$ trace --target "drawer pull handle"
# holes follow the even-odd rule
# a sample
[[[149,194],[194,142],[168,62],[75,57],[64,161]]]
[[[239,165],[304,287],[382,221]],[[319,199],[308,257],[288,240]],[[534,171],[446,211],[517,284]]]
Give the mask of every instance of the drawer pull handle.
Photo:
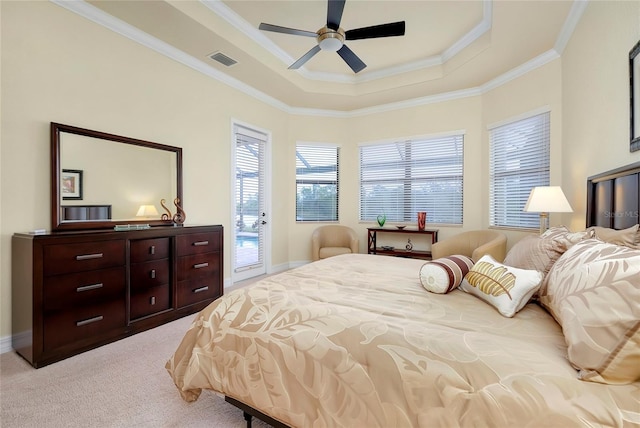
[[[156,246],[152,245],[149,250],[150,255],[155,255],[155,247]]]
[[[82,326],[103,320],[103,316],[98,316],[84,320],[76,322],[76,326],[78,327]]]
[[[208,290],[210,288],[207,286],[202,286],[204,287],[197,288],[193,290],[193,293],[198,293],[203,292]]]
[[[75,257],[77,261],[94,259],[101,258],[103,257],[103,253],[96,253],[94,254],[79,255]]]
[[[156,300],[155,296],[152,296],[150,299],[150,303],[151,305],[155,305],[156,304]]]
[[[97,284],[93,284],[84,286],[77,287],[76,291],[78,292],[82,292],[91,290],[98,289],[103,287],[103,283],[95,283]]]
[[[193,267],[196,269],[205,268],[203,267],[208,267],[210,263],[206,262],[204,263],[195,264]]]
[[[157,270],[153,269],[150,271],[150,275],[151,279],[155,279],[156,277],[156,271]]]
[[[209,244],[209,241],[198,241],[191,244],[194,246],[205,246]]]

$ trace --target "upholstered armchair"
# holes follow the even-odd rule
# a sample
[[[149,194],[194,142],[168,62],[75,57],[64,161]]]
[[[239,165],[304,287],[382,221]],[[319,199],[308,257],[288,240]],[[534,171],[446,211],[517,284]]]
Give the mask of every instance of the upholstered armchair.
[[[489,254],[498,262],[501,262],[505,259],[507,239],[503,233],[495,230],[476,230],[464,232],[433,244],[432,247],[432,258],[435,259],[452,255],[464,255],[470,257],[476,262],[483,256]]]
[[[312,259],[314,261],[342,254],[355,253],[359,253],[359,241],[357,235],[354,230],[346,226],[338,225],[325,225],[317,228],[312,235]]]

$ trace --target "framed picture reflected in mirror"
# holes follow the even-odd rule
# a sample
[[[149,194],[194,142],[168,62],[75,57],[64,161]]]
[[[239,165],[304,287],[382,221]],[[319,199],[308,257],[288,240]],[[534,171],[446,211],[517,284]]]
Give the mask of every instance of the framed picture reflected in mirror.
[[[61,182],[62,196],[63,200],[83,200],[83,170],[62,169]]]

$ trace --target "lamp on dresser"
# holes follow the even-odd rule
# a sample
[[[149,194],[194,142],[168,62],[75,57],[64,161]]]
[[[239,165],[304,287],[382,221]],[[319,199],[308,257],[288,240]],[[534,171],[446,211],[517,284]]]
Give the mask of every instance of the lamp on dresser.
[[[540,216],[540,234],[543,234],[547,229],[548,212],[573,212],[571,207],[562,190],[559,186],[539,186],[532,189],[524,209],[525,212],[538,212]]]

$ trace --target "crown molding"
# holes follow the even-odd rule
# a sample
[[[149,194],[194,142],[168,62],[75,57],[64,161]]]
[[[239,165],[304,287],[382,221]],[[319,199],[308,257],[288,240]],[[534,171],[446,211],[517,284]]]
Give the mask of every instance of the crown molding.
[[[561,54],[562,54],[579,21],[588,5],[588,0],[574,0],[572,6],[554,46],[554,50]]]
[[[114,17],[82,0],[67,1],[63,0],[50,0],[51,2],[132,40],[165,56],[191,68],[273,107],[290,114],[297,115],[342,118],[356,117],[414,107],[481,95],[530,72],[560,57],[560,51],[552,49],[525,63],[477,87],[470,88],[397,102],[384,104],[366,108],[347,111],[291,107],[283,102],[217,70],[211,66],[156,38]],[[555,46],[562,45],[563,50],[586,7],[587,0],[575,0],[574,4],[558,39]],[[219,0],[207,0],[208,2],[219,3]]]

